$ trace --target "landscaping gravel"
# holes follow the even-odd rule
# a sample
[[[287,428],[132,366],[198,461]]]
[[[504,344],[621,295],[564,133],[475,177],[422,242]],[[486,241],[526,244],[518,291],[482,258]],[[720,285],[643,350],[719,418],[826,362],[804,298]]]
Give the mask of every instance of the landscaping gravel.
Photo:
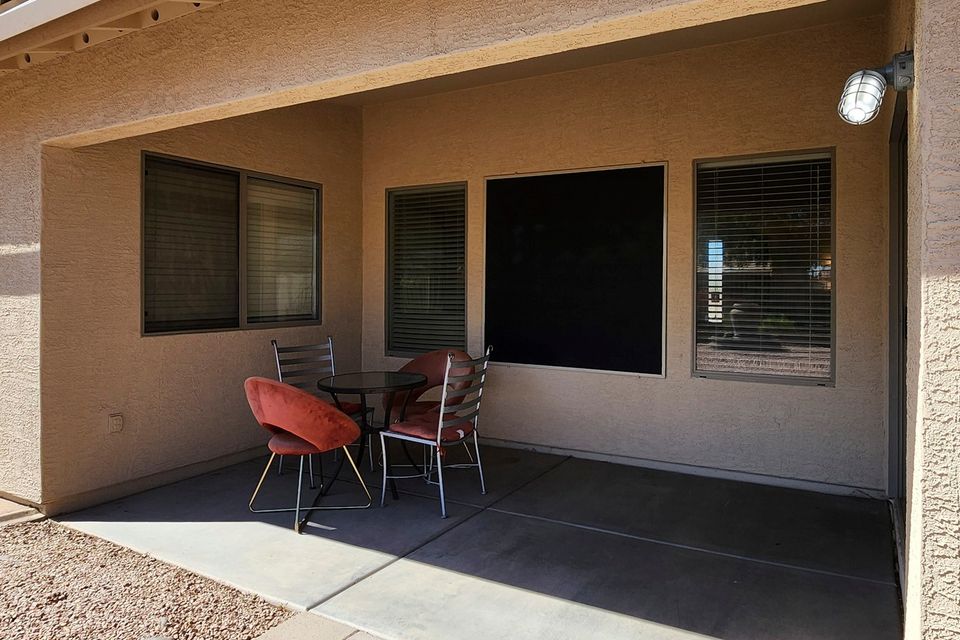
[[[0,640],[116,639],[239,640],[255,638],[292,615],[284,608],[128,549],[46,520],[0,526]]]

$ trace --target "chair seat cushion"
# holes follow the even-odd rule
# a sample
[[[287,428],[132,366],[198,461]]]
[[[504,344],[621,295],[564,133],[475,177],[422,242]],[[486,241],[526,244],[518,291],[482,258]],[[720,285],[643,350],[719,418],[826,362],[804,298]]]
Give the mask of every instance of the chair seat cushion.
[[[403,417],[408,420],[439,409],[440,403],[436,401],[419,401],[408,403]],[[400,406],[394,406],[391,415],[391,421],[397,420],[400,415]]]
[[[436,442],[439,417],[439,412],[433,411],[412,418],[399,423],[391,424],[389,431]],[[457,442],[473,433],[473,422],[464,422],[457,425],[444,428],[441,434],[441,442]],[[454,416],[450,414],[450,419]]]
[[[271,452],[281,455],[289,455],[293,456],[304,455],[308,455],[319,453],[319,449],[310,443],[289,432],[280,431],[275,433],[270,439],[268,443],[268,447]]]

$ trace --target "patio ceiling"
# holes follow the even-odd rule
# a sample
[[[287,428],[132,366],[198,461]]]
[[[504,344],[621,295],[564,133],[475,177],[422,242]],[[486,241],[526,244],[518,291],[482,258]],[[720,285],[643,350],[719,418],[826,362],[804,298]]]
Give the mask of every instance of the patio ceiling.
[[[329,100],[340,104],[359,105],[398,100],[508,81],[664,54],[676,51],[710,46],[768,35],[787,32],[884,13],[887,4],[886,0],[824,0],[780,10],[750,14],[734,19],[707,23],[594,46],[571,49],[563,52],[452,74],[340,96]],[[658,81],[656,71],[651,69],[651,83]]]
[[[72,0],[54,3],[37,0],[7,0],[0,4],[0,73],[29,68],[45,61],[88,48],[109,40],[141,30],[220,3],[224,0],[169,0],[164,2],[136,0],[123,0],[108,2],[100,0]]]

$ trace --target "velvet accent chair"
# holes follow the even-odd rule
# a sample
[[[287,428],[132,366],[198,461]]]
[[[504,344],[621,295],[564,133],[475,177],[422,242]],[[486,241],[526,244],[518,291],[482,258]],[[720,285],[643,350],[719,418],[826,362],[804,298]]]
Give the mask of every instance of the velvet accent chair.
[[[328,336],[325,342],[319,344],[305,345],[280,346],[276,340],[271,340],[279,381],[289,384],[319,397],[319,392],[316,385],[318,380],[335,374],[334,344],[332,336]],[[360,418],[361,407],[359,403],[341,401],[338,408],[356,420]],[[311,488],[315,488],[314,483],[313,458],[308,458]],[[283,472],[283,456],[281,456],[277,471],[280,476]],[[332,398],[329,403],[336,406]]]
[[[478,441],[478,421],[482,394],[492,347],[488,346],[485,355],[476,359],[458,360],[453,352],[447,354],[442,387],[441,400],[437,408],[390,424],[388,429],[380,432],[383,470],[383,480],[381,496],[381,508],[385,502],[387,481],[392,478],[423,477],[426,482],[438,485],[442,518],[446,518],[443,460],[447,448],[464,444],[469,455],[468,439],[472,439],[474,452],[469,464],[448,465],[448,468],[478,468],[482,495],[486,492]],[[388,461],[387,439],[395,439],[422,445],[432,451],[430,466],[424,466],[420,475],[392,475]]]
[[[256,513],[294,512],[294,530],[300,534],[306,519],[300,520],[300,513],[316,510],[355,509],[370,507],[372,499],[362,477],[346,447],[360,436],[360,429],[354,420],[330,404],[303,390],[284,383],[260,377],[252,377],[245,380],[244,387],[248,403],[257,422],[271,434],[267,445],[271,455],[248,504],[250,511]],[[342,448],[367,498],[366,504],[339,506],[319,506],[301,507],[304,458]],[[253,505],[274,460],[278,456],[300,456],[300,472],[298,478],[296,503],[294,507],[258,509]]]
[[[451,349],[440,349],[423,354],[415,358],[399,369],[400,372],[417,373],[426,376],[426,383],[404,394],[397,394],[391,408],[387,408],[387,395],[383,396],[383,404],[385,412],[389,410],[390,418],[389,422],[398,421],[401,408],[406,404],[404,415],[407,419],[439,409],[440,402],[435,400],[430,401],[421,399],[423,395],[432,390],[443,385],[449,357],[452,353],[455,361],[466,361],[471,360],[470,355],[461,350]]]

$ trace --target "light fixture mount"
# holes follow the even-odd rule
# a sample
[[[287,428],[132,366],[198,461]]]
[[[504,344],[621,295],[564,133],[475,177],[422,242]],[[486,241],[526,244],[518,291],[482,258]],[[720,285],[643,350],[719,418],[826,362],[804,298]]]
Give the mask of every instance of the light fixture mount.
[[[904,51],[894,55],[892,62],[885,66],[881,71],[889,85],[893,87],[896,91],[902,91],[912,89],[914,84],[914,60],[913,51]]]
[[[859,125],[867,124],[879,114],[886,87],[891,86],[898,91],[910,90],[914,84],[914,59],[912,51],[905,51],[895,54],[891,62],[884,67],[875,69],[862,69],[852,74],[846,81],[837,109],[841,118],[850,124]]]

